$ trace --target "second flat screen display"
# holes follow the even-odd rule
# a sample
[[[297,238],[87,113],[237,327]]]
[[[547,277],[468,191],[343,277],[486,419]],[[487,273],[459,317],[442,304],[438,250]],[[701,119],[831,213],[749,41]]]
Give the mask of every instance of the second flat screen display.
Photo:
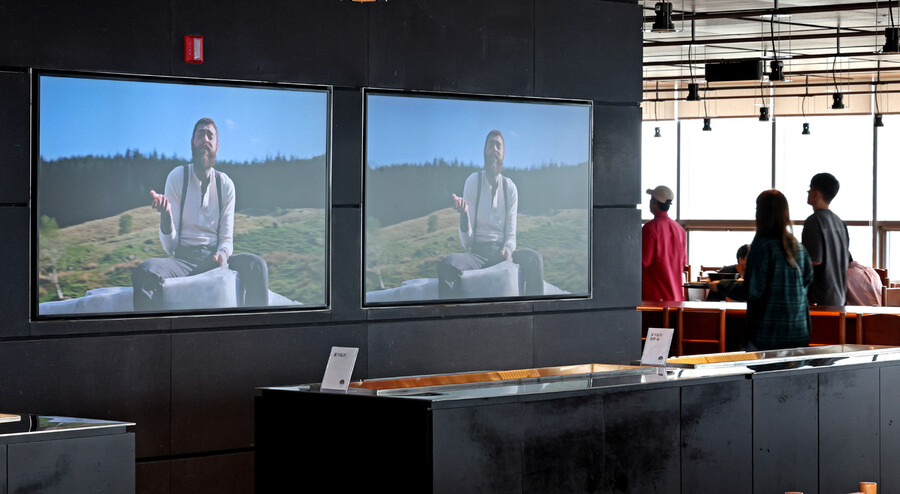
[[[371,91],[366,94],[366,130],[364,276],[366,305],[377,306],[497,300],[585,297],[590,295],[591,207],[591,103],[572,102],[417,95]]]

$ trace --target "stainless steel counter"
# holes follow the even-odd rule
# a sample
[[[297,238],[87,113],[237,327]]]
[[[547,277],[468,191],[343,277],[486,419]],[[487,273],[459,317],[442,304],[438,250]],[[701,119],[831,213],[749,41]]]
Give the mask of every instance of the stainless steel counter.
[[[851,365],[857,363],[900,360],[900,347],[868,345],[829,345],[822,346],[747,352],[736,352],[688,356],[667,359],[667,366],[679,369],[707,369],[744,368],[752,372],[759,372],[777,370],[844,365]]]

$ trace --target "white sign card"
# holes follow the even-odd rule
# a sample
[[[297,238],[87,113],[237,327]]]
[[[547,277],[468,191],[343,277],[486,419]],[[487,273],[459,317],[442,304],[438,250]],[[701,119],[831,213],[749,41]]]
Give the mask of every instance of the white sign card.
[[[330,390],[346,392],[348,389],[352,373],[358,353],[358,348],[344,347],[332,347],[329,358],[321,385],[321,390]]]
[[[671,343],[674,332],[673,328],[649,328],[647,334],[644,348],[641,360],[642,365],[654,366],[659,367],[658,371],[665,372],[665,366]]]

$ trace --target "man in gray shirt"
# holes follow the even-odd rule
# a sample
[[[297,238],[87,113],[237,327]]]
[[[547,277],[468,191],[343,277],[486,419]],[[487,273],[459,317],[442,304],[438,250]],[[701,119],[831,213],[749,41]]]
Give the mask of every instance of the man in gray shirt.
[[[830,173],[819,173],[811,179],[808,195],[807,203],[813,207],[814,212],[805,220],[802,235],[802,242],[809,254],[813,264],[814,278],[808,290],[809,301],[818,305],[843,306],[846,300],[846,273],[850,262],[848,230],[845,223],[834,213],[829,208],[831,202],[836,195],[840,186],[838,180]]]

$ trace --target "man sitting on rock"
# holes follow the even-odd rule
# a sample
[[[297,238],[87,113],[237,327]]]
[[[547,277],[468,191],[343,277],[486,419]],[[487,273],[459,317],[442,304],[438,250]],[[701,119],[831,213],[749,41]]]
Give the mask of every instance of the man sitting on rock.
[[[510,259],[521,266],[525,279],[523,295],[543,295],[543,264],[541,256],[531,249],[516,250],[516,227],[518,203],[517,189],[512,180],[502,175],[505,152],[505,141],[500,130],[492,130],[487,135],[484,147],[484,169],[469,176],[465,183],[462,197],[452,194],[454,208],[459,214],[459,237],[466,252],[450,254],[442,259],[437,268],[439,281],[438,291],[440,299],[460,299],[460,280],[464,271],[486,268]]]
[[[239,273],[244,289],[237,299],[240,306],[259,307],[268,305],[268,275],[266,262],[257,255],[246,253],[232,256],[235,197],[234,183],[227,175],[214,168],[218,147],[218,131],[213,119],[202,118],[195,124],[191,142],[193,162],[173,169],[166,178],[165,195],[151,190],[152,207],[160,213],[159,236],[164,250],[173,257],[147,259],[132,271],[135,311],[147,312],[164,310],[160,291],[164,279],[196,275],[224,265]]]

